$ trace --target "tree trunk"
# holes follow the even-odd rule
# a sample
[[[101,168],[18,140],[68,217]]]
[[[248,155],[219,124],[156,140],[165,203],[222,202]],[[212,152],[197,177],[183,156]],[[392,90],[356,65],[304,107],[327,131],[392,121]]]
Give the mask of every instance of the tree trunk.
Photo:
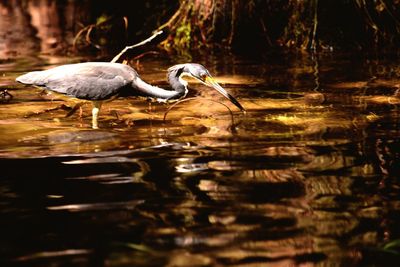
[[[261,13],[256,10],[261,4],[255,1],[241,0],[180,0],[180,7],[172,18],[160,28],[168,28],[170,33],[168,37],[161,45],[168,50],[174,50],[180,52],[190,49],[196,49],[204,47],[215,46],[239,47],[246,46],[244,47],[260,44],[251,42],[259,39],[262,33],[262,20],[253,19],[259,17]]]
[[[378,47],[390,45],[397,47],[400,42],[400,19],[400,8],[396,1],[383,0],[379,1],[293,0],[180,0],[180,7],[173,17],[162,27],[170,30],[168,38],[163,42],[164,47],[178,52],[213,46],[225,46],[237,51],[245,51],[256,52],[267,49],[272,46],[282,46],[308,50],[327,49],[331,50],[335,47],[363,47],[368,49],[372,45]]]

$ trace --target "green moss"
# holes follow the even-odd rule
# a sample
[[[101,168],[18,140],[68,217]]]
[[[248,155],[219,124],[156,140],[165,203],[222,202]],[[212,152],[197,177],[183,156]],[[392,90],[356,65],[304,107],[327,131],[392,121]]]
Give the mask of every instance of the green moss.
[[[184,20],[180,26],[176,29],[176,34],[175,34],[173,43],[174,43],[176,51],[177,50],[185,50],[190,49],[191,39],[191,25],[189,21]]]

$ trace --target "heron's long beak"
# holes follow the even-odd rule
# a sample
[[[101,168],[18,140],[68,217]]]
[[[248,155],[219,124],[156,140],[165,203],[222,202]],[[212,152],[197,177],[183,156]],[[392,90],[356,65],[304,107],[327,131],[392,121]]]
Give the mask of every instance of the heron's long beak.
[[[212,77],[208,76],[207,76],[203,82],[208,86],[209,86],[215,89],[216,90],[226,98],[229,100],[243,112],[247,112],[246,111],[240,103],[231,95],[215,81]]]

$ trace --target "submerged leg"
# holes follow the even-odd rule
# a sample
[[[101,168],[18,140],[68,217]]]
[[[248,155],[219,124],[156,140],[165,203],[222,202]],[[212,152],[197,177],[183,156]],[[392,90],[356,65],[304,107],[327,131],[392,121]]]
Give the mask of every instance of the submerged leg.
[[[66,117],[69,117],[72,116],[79,108],[80,112],[80,119],[82,116],[82,105],[86,104],[84,103],[86,102],[80,102],[76,104],[75,105],[67,114]]]
[[[93,101],[92,103],[93,107],[92,112],[92,128],[94,129],[98,129],[98,116],[100,109],[102,105],[102,102],[98,101]]]

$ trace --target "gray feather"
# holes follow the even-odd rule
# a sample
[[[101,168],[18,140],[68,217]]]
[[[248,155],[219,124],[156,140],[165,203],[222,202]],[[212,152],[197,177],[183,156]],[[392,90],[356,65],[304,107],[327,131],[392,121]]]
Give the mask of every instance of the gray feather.
[[[71,97],[90,100],[104,100],[110,98],[119,94],[124,87],[131,85],[133,80],[138,76],[135,70],[127,65],[115,63],[101,62],[90,62],[83,63],[64,65],[47,70],[30,72],[17,78],[16,81],[26,84],[43,87],[49,90],[64,94]]]

